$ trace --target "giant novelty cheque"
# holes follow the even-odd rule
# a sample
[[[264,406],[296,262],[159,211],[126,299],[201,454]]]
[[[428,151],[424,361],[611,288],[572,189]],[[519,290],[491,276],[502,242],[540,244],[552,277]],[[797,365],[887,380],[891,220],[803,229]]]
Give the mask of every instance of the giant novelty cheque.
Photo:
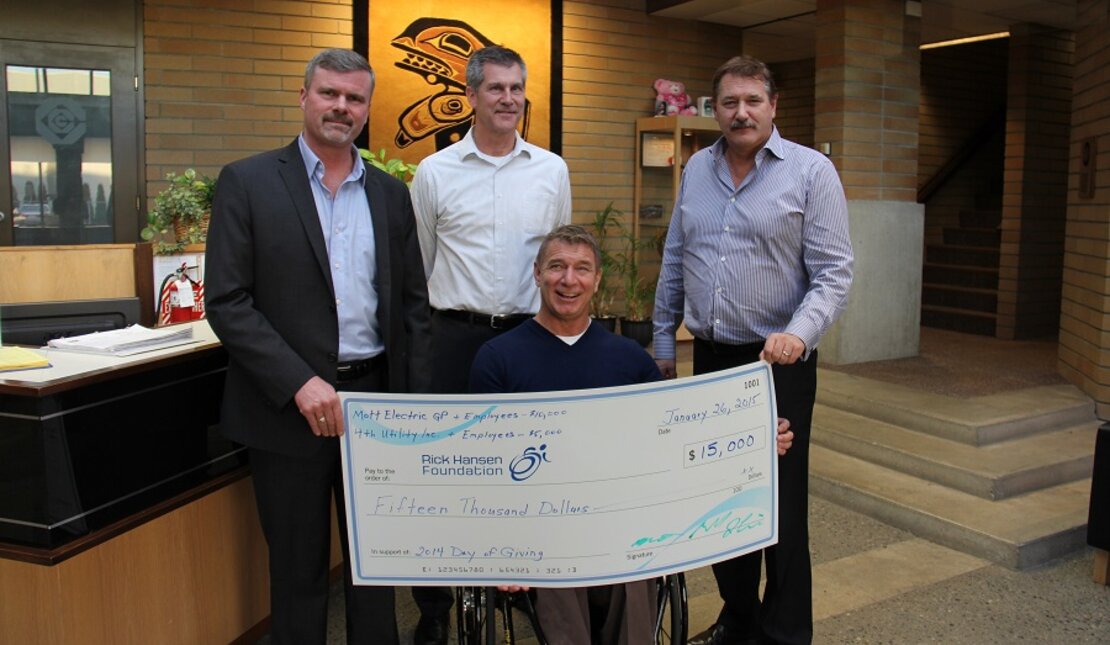
[[[546,393],[487,395],[416,395],[341,393],[347,430],[341,440],[352,570],[356,585],[475,585],[520,584],[555,587],[607,584],[644,579],[707,565],[777,543],[777,502],[776,404],[771,371],[767,363],[754,364],[690,378],[621,387]]]

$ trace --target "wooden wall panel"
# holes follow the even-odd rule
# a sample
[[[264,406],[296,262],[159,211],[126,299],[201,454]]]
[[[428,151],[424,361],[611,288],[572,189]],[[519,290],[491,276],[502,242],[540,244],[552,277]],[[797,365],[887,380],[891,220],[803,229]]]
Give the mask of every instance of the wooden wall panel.
[[[0,247],[0,303],[12,303],[130,297],[136,296],[134,256],[135,244],[113,244],[107,245],[13,247]]]
[[[52,567],[0,559],[0,643],[67,645],[95,645],[228,643],[264,619],[269,611],[267,551],[257,519],[251,479],[243,479]]]

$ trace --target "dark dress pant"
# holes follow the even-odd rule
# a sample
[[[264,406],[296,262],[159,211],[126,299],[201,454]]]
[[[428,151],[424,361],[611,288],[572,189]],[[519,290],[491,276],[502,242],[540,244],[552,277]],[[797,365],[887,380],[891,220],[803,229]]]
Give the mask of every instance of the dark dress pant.
[[[647,580],[629,583],[578,588],[536,588],[536,613],[548,645],[641,645],[653,642],[656,608],[656,580]]]
[[[394,608],[394,588],[387,586],[353,586],[349,562],[350,557],[345,512],[339,439],[332,439],[314,455],[290,455],[255,449],[250,449],[250,459],[259,516],[268,545],[271,586],[271,642],[275,645],[326,645],[327,606],[329,594],[330,502],[334,495],[339,524],[338,532],[345,561],[343,565],[346,612],[347,644],[397,645],[399,640]],[[352,391],[384,391],[387,382],[384,368],[339,385],[337,389]]]
[[[808,532],[808,464],[811,424],[816,392],[817,351],[813,350],[807,360],[788,365],[772,365],[778,416],[789,420],[794,436],[792,447],[779,460],[779,540],[777,545],[713,565],[713,570],[724,605],[718,620],[732,634],[779,643],[807,644],[812,642],[812,584]],[[694,374],[701,374],[726,369],[758,361],[763,342],[744,345],[724,345],[696,339],[694,343]],[[767,580],[761,603],[759,592],[761,566],[766,559]]]
[[[468,393],[469,372],[475,356],[482,344],[498,335],[499,331],[491,328],[433,313],[432,318],[432,349],[431,354],[434,358],[433,373],[431,377],[431,393]],[[412,587],[412,595],[423,616],[442,616],[448,614],[453,604],[452,591],[447,587]]]
[[[448,316],[438,312],[433,312],[431,328],[432,355],[434,359],[434,371],[431,377],[431,392],[436,393],[469,393],[469,375],[475,356],[482,345],[505,331]]]

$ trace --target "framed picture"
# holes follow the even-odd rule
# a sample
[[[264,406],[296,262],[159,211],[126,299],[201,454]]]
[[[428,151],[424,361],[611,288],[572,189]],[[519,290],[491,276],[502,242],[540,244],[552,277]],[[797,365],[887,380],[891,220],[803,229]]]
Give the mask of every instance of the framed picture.
[[[460,140],[470,128],[474,114],[466,97],[466,62],[473,51],[494,44],[511,48],[523,56],[527,69],[525,114],[519,127],[522,136],[531,143],[560,152],[562,5],[561,1],[519,0],[484,0],[480,2],[459,2],[455,0],[411,0],[404,2],[369,0],[367,24],[368,56],[377,76],[369,127],[369,149],[376,151],[385,148],[387,156],[417,163],[428,155]]]
[[[713,97],[707,96],[702,96],[697,98],[697,105],[698,115],[705,117],[714,117],[713,101]]]
[[[642,132],[641,137],[641,166],[646,167],[669,167],[674,165],[675,148],[673,135],[666,133],[660,133]]]

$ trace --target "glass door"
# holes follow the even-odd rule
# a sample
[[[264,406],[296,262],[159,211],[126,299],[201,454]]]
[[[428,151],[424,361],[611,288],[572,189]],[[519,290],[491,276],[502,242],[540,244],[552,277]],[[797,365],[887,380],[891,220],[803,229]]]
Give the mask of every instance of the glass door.
[[[0,123],[6,124],[0,143],[0,245],[43,245],[127,242],[137,240],[138,150],[138,95],[134,80],[134,50],[127,48],[97,47],[0,40]]]

